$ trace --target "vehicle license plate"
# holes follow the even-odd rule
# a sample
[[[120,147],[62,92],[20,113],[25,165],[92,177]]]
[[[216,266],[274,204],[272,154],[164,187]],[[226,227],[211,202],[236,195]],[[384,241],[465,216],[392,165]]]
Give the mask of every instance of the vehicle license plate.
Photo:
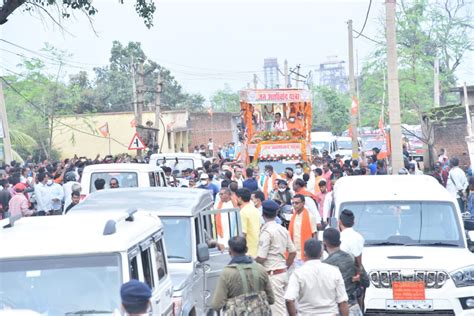
[[[409,311],[416,310],[425,310],[423,311],[429,310],[433,310],[433,301],[431,300],[388,300],[387,298],[386,303],[386,310],[411,310]]]

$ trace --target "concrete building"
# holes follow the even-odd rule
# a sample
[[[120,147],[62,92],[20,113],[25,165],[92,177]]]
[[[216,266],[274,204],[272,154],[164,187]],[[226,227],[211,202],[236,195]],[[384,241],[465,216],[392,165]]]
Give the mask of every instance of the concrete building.
[[[70,158],[77,154],[77,156],[85,156],[93,159],[98,153],[103,157],[109,153],[113,154],[128,153],[132,155],[136,155],[136,150],[129,151],[128,147],[135,133],[134,120],[134,114],[131,112],[121,112],[119,113],[99,113],[65,116],[58,117],[58,122],[54,123],[53,134],[53,147],[59,151],[62,158]],[[185,110],[179,111],[162,111],[162,121],[159,125],[158,143],[162,152],[177,152],[181,149],[187,152],[189,145],[190,129],[189,112]],[[155,113],[151,111],[143,112],[143,123],[150,121],[154,122],[155,118]],[[107,123],[110,135],[110,147],[109,144],[109,138],[102,136],[98,129]]]
[[[424,118],[425,124],[428,124],[427,130],[431,130],[433,139],[435,160],[441,149],[445,148],[449,157],[455,156],[459,158],[461,167],[467,167],[471,165],[470,153],[467,140],[468,134],[468,122],[466,116],[466,111],[463,91],[462,87],[450,89],[450,92],[459,96],[458,104],[438,107],[432,109],[428,112],[424,114]],[[471,121],[474,120],[474,86],[468,86],[468,99]],[[474,131],[471,125],[471,134],[474,135]]]
[[[212,117],[206,112],[190,113],[190,125],[191,129],[190,134],[190,151],[192,151],[194,146],[205,145],[207,146],[209,138],[213,138],[214,147],[216,151],[218,147],[231,142],[237,143],[238,139],[238,128],[237,126],[240,122],[240,117],[239,113],[219,112],[214,112]]]

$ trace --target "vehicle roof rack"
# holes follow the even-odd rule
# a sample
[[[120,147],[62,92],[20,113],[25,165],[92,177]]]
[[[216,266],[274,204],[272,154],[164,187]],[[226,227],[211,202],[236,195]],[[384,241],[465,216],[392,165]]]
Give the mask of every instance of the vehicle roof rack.
[[[3,228],[9,228],[13,227],[15,222],[21,218],[22,216],[20,213],[19,215],[13,216],[11,216],[7,218],[1,220],[0,223],[0,227]]]
[[[127,221],[134,221],[133,213],[134,215],[138,210],[135,208],[131,208],[127,210],[126,211],[126,215],[122,216],[117,219],[112,219],[107,221],[104,228],[103,235],[111,235],[116,233],[116,224],[124,220]]]

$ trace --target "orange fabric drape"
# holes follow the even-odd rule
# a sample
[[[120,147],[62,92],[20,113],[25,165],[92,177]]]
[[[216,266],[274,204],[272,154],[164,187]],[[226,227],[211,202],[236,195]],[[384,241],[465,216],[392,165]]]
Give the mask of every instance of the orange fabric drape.
[[[305,196],[305,197],[309,197],[313,199],[314,200],[316,200],[317,199],[315,194],[311,193],[312,192],[305,190],[307,189],[302,189],[298,192],[295,193],[300,194],[301,194]]]
[[[310,219],[308,210],[305,207],[302,214],[301,233],[300,235],[301,237],[300,243],[301,247],[301,258],[299,259],[303,259],[304,253],[304,245],[305,241],[311,238],[313,233],[311,227]],[[291,238],[294,243],[296,242],[294,239],[294,224],[297,213],[295,212],[294,212],[290,221],[289,228],[289,233]]]
[[[264,187],[263,187],[265,198],[266,199],[268,199],[268,185],[269,177],[267,176],[265,176]],[[276,183],[276,176],[275,172],[273,172],[271,178],[272,183],[272,187],[275,191],[277,186]]]
[[[216,230],[219,237],[222,238],[224,237],[222,222],[222,216],[220,212],[216,214]],[[222,209],[223,202],[221,199],[218,204],[217,209],[220,210]]]

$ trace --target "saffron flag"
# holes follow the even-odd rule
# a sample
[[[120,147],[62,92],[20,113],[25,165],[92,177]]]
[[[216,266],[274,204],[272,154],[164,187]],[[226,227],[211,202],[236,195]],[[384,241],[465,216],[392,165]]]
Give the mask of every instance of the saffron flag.
[[[213,106],[209,107],[208,112],[208,114],[211,118],[213,115],[213,111],[212,107]]]
[[[132,119],[130,122],[130,126],[133,128],[135,128],[137,125],[137,123],[135,119]]]
[[[358,113],[359,101],[358,101],[356,96],[354,96],[352,97],[351,112],[354,116],[355,115]]]
[[[110,133],[109,135],[109,130],[108,123],[105,123],[105,124],[98,128],[99,132],[101,133],[103,137],[109,137]]]
[[[384,135],[385,135],[384,124],[383,116],[381,114],[380,117],[378,126],[381,134]]]

